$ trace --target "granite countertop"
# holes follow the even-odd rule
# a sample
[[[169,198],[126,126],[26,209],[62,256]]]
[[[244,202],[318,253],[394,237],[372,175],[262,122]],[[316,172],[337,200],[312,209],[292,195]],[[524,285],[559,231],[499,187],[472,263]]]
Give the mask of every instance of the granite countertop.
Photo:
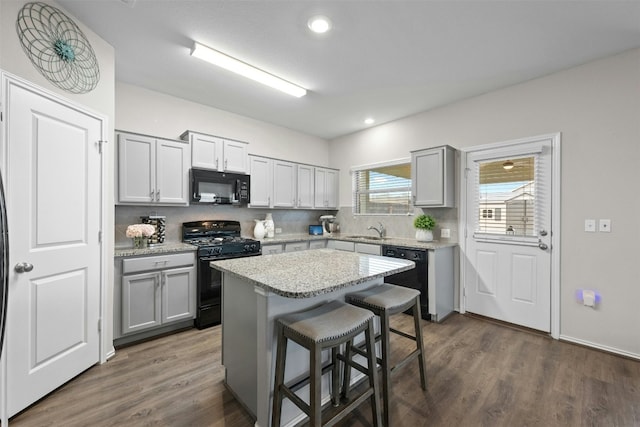
[[[306,298],[331,292],[335,290],[415,268],[413,261],[327,249],[317,249],[305,251],[231,259],[211,262],[211,267],[227,273],[236,275],[266,290],[288,298]]]
[[[173,243],[166,243],[161,245],[139,249],[135,249],[131,247],[125,248],[115,248],[114,253],[115,258],[121,257],[138,256],[161,254],[172,253],[196,251],[197,247],[192,245],[180,242]]]
[[[262,245],[290,243],[295,242],[318,240],[328,239],[329,240],[337,240],[382,245],[390,245],[422,249],[436,249],[457,246],[458,244],[454,242],[441,241],[423,242],[419,242],[414,239],[406,238],[386,237],[382,239],[377,239],[375,235],[368,236],[349,233],[339,233],[325,234],[316,236],[303,233],[297,234],[279,234],[272,238],[259,239]]]

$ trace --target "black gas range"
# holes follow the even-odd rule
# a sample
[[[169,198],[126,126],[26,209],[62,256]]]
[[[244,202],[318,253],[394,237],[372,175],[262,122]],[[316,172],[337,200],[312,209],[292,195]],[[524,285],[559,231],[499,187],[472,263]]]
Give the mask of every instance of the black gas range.
[[[221,220],[208,220],[183,223],[183,242],[198,246],[197,299],[197,308],[195,324],[198,329],[202,329],[219,324],[221,320],[221,272],[208,266],[211,261],[251,256],[261,256],[261,246],[259,241],[241,237],[241,227],[239,221]]]

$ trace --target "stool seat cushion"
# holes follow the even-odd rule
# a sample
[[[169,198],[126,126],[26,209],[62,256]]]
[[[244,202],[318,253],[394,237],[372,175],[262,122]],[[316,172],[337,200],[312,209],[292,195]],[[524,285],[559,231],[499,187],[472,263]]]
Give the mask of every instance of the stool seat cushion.
[[[316,308],[302,312],[289,314],[277,319],[287,329],[304,339],[308,339],[317,343],[325,341],[329,341],[350,334],[373,318],[373,313],[371,311],[350,305],[336,300],[322,305]]]
[[[400,307],[415,299],[421,293],[418,290],[385,283],[362,291],[348,294],[346,297],[347,302],[354,302],[361,306],[377,309],[392,310],[397,307]]]

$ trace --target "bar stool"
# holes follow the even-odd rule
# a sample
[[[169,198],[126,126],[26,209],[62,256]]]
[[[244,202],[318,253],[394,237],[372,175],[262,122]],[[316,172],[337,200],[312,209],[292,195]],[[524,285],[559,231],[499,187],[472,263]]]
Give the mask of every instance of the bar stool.
[[[378,393],[377,367],[375,357],[375,335],[372,312],[340,301],[332,301],[316,308],[302,312],[285,315],[276,321],[277,333],[277,347],[272,416],[272,427],[280,427],[283,397],[287,397],[309,417],[311,426],[333,425],[370,397],[375,426],[381,426],[381,418]],[[370,386],[357,398],[345,405],[342,409],[323,424],[321,409],[321,378],[323,371],[332,370],[331,398],[334,406],[339,406],[339,385],[338,348],[364,331],[368,365],[366,370]],[[309,350],[310,362],[310,373],[308,377],[294,384],[284,384],[286,351],[288,339]],[[309,404],[305,403],[295,392],[307,384],[310,384]],[[330,348],[332,356],[327,366],[323,370],[321,356],[322,350]],[[356,365],[353,360],[345,360],[347,366]]]
[[[371,311],[380,318],[381,333],[376,336],[376,342],[382,340],[382,351],[381,358],[377,358],[377,362],[381,365],[382,369],[383,394],[382,394],[384,414],[384,426],[390,426],[390,415],[389,411],[390,395],[390,384],[391,376],[395,371],[414,359],[418,357],[421,383],[423,391],[427,388],[423,340],[420,322],[421,318],[420,307],[420,291],[392,284],[385,283],[362,291],[345,295],[345,300],[349,303],[358,307],[365,308]],[[390,332],[397,334],[415,341],[417,346],[416,350],[400,361],[394,366],[390,366]],[[410,335],[390,327],[389,320],[390,316],[407,310],[412,309],[414,319],[415,335]],[[342,393],[344,397],[348,397],[350,377],[350,370],[348,364],[345,368]],[[350,357],[349,351],[353,351],[360,354],[362,351],[361,346],[350,346],[345,353],[345,357]]]

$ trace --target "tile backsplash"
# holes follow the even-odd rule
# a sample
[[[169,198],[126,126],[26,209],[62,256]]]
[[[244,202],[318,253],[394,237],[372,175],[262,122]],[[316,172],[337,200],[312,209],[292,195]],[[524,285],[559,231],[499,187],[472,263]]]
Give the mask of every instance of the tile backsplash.
[[[214,219],[219,220],[236,220],[240,222],[243,236],[253,237],[254,219],[264,219],[267,212],[272,214],[276,228],[282,228],[282,234],[307,233],[309,224],[319,224],[319,216],[327,214],[335,214],[340,225],[341,233],[375,235],[375,231],[366,229],[371,225],[378,227],[379,222],[383,223],[387,236],[405,238],[416,237],[412,222],[416,215],[398,216],[376,216],[372,215],[362,216],[354,216],[350,207],[344,207],[336,213],[335,211],[310,210],[245,208],[232,206],[220,206],[198,205],[182,207],[115,206],[115,248],[131,247],[132,242],[125,234],[127,226],[131,224],[140,223],[140,216],[157,215],[166,216],[165,243],[180,242],[182,238],[182,222]],[[434,239],[440,240],[440,229],[445,228],[451,229],[451,236],[447,241],[458,242],[457,219],[457,209],[415,209],[415,214],[428,213],[438,221],[434,233]]]

